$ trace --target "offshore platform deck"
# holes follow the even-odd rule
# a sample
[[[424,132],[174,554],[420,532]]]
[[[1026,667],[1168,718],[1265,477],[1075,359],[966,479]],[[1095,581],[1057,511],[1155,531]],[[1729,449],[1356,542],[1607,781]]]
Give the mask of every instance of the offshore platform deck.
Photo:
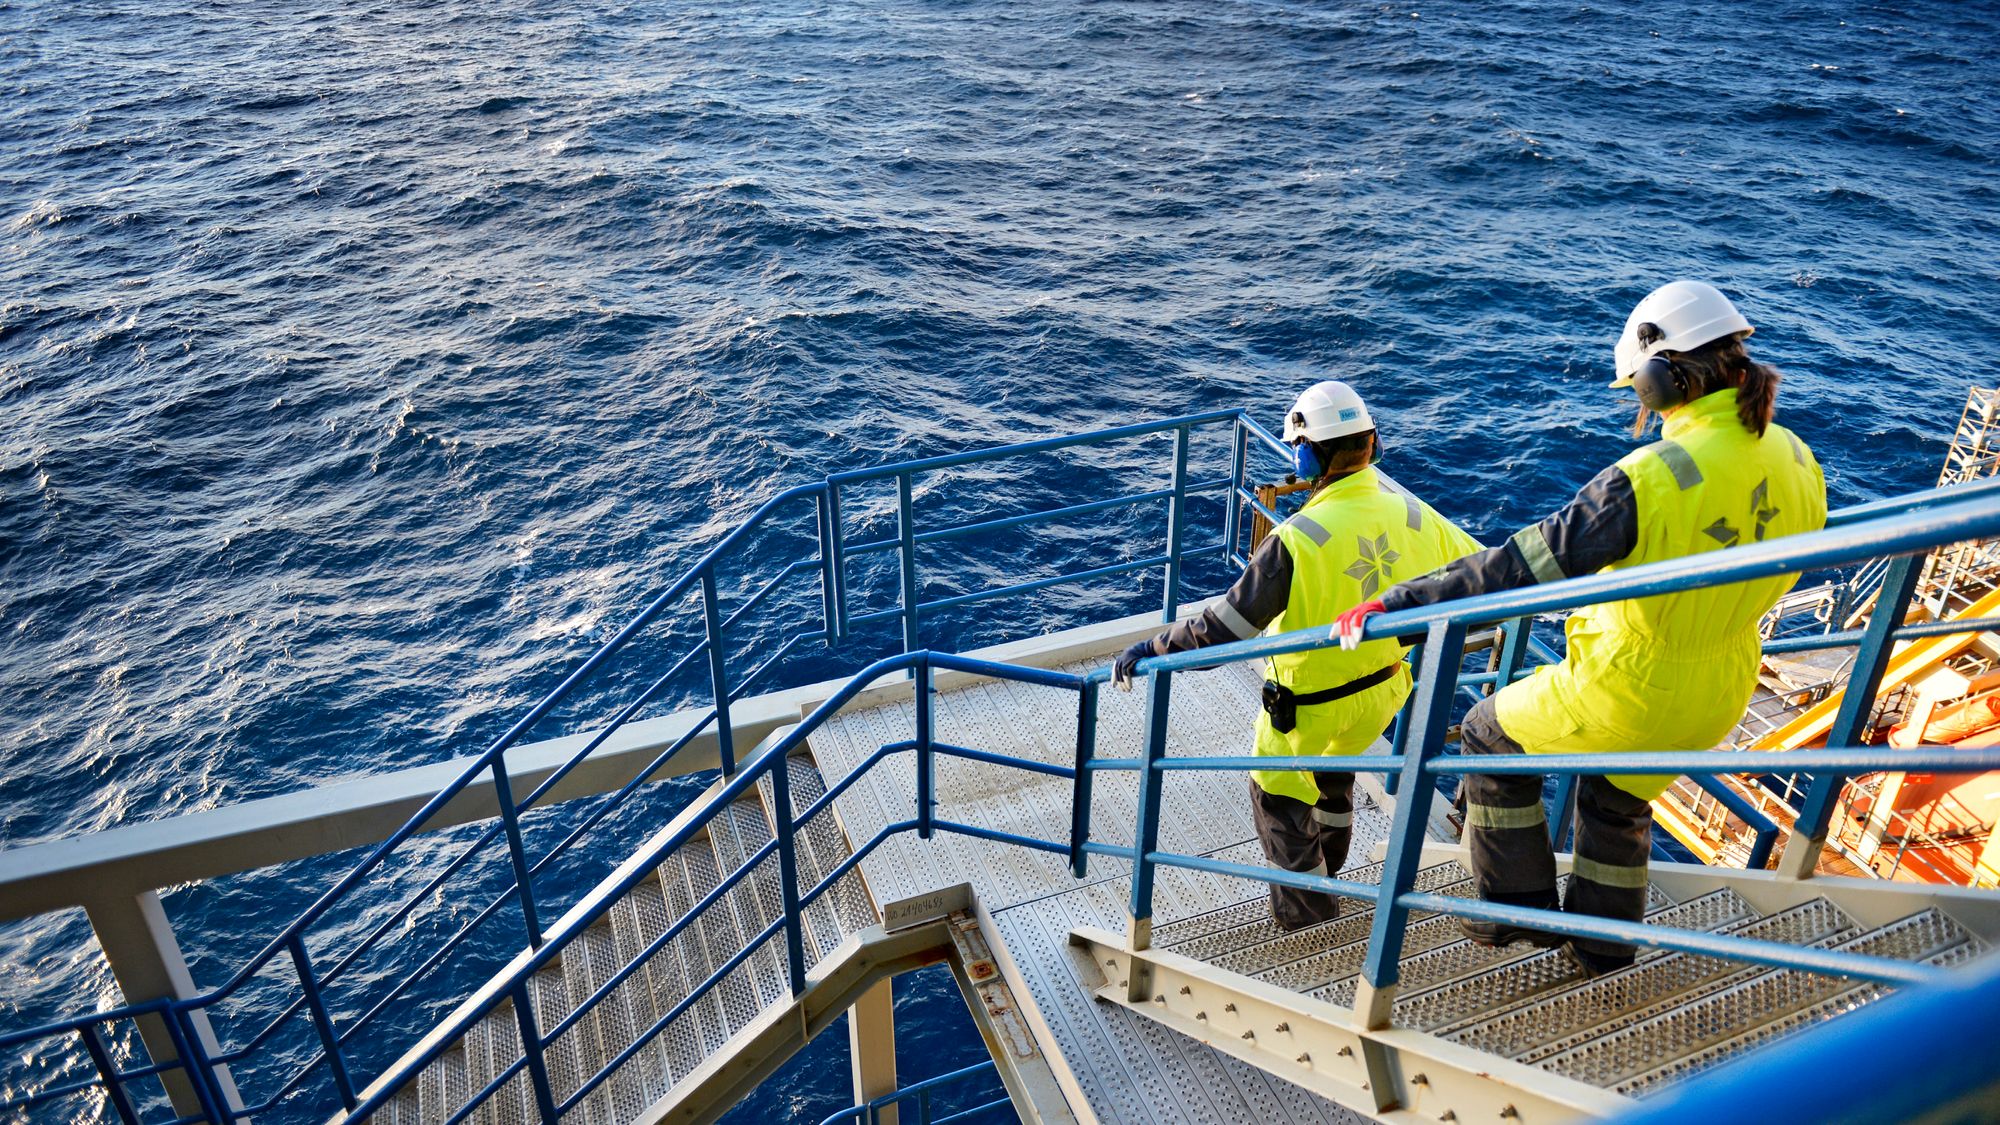
[[[2000,770],[2000,750],[1867,745],[1882,676],[1899,649],[1938,635],[2000,633],[2000,621],[1973,612],[1919,621],[1880,608],[1910,604],[1931,550],[2000,537],[2000,480],[1983,480],[1834,514],[1825,532],[1375,618],[1369,635],[1410,638],[1416,690],[1391,733],[1364,756],[1295,763],[1358,773],[1355,843],[1345,870],[1320,877],[1266,866],[1250,826],[1245,774],[1262,657],[1329,643],[1316,629],[1143,661],[1141,691],[1105,691],[1109,657],[1181,612],[1180,567],[1203,556],[1241,564],[1251,517],[1285,518],[1249,484],[1249,460],[1278,446],[1246,417],[1228,412],[849,474],[775,496],[486,751],[456,763],[0,854],[0,915],[83,907],[128,1003],[0,1034],[29,1076],[0,1089],[0,1106],[25,1120],[613,1123],[715,1120],[809,1041],[847,1017],[857,1105],[829,1120],[1132,1122],[1541,1121],[1705,1115],[1782,1096],[1798,1118],[1882,1120],[1996,1104],[1994,1045],[1966,1032],[2000,1002],[2000,893],[1815,874],[1842,782],[1869,770]],[[1578,773],[1787,773],[1802,794],[1784,832],[1767,823],[1747,870],[1655,861],[1643,924],[1479,903],[1454,843],[1437,783],[1470,769],[1447,748],[1464,704],[1554,658],[1532,621],[1587,603],[1773,573],[1859,566],[1877,558],[1875,612],[1862,627],[1788,645],[1854,648],[1849,686],[1825,722],[1825,747],[1774,754],[1603,754],[1539,759],[1524,769],[1573,780]],[[913,481],[972,462],[1150,438],[1173,443],[1163,489],[920,531]],[[223,981],[194,982],[160,903],[159,888],[366,844],[366,856]],[[925,597],[918,548],[1121,505],[1165,506],[1163,552],[982,591]],[[899,1086],[887,981],[937,963],[951,968],[1006,1096],[957,1115],[932,1115],[929,1096],[966,1072]],[[1165,571],[1164,609],[959,654],[924,647],[923,620],[953,607],[1154,568]],[[653,624],[693,623],[612,700],[608,721],[541,743],[525,737]],[[1635,966],[1593,979],[1558,949],[1477,947],[1460,937],[1461,916],[1638,944]],[[763,681],[800,644],[837,643],[870,622],[900,625],[903,649],[842,679],[787,688]],[[740,659],[728,639],[787,580],[818,578],[816,614]],[[810,515],[818,549],[731,589],[724,563],[772,555],[755,540],[788,505]],[[1275,928],[1265,902],[1273,881],[1340,895],[1339,917],[1293,934]],[[893,489],[894,532],[871,540],[842,509],[871,485]],[[710,705],[645,717],[645,705],[679,674],[708,678]],[[421,912],[447,894],[487,903],[451,934]],[[700,795],[656,813],[645,797],[663,777],[700,777]],[[1214,543],[1190,531],[1192,497],[1220,492]],[[861,590],[871,555],[888,564],[892,604],[877,609]],[[1205,427],[1222,436],[1219,475],[1206,476],[1190,450]],[[411,843],[448,828],[457,839],[419,854]]]

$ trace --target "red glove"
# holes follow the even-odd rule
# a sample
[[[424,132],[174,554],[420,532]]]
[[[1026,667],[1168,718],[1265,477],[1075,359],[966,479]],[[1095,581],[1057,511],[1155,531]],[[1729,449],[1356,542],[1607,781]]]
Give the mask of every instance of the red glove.
[[[1328,639],[1338,640],[1342,649],[1351,651],[1359,646],[1365,621],[1369,617],[1386,611],[1386,605],[1380,600],[1371,600],[1350,608],[1337,618]]]

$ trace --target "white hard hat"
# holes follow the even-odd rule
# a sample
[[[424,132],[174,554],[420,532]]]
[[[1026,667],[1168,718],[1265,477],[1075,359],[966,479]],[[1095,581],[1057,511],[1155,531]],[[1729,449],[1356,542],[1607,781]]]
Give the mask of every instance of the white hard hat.
[[[1648,358],[1661,351],[1685,352],[1730,335],[1748,336],[1755,330],[1724,294],[1712,286],[1699,281],[1675,280],[1659,287],[1639,302],[1629,317],[1615,348],[1616,378],[1609,386],[1616,388],[1631,386],[1633,375]],[[1658,335],[1649,330],[1642,342],[1641,325],[1655,325]]]
[[[1313,385],[1299,396],[1285,420],[1282,440],[1289,444],[1300,438],[1315,442],[1333,439],[1374,429],[1374,423],[1360,397],[1349,385],[1339,381],[1323,381]]]

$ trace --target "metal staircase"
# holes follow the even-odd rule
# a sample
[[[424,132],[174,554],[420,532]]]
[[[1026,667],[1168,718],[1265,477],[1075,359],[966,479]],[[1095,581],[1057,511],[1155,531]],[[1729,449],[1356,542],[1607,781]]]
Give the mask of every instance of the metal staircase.
[[[2000,750],[1885,750],[1860,737],[1900,642],[2000,629],[1983,615],[1905,624],[1931,550],[2000,538],[2000,477],[1832,513],[1826,531],[1370,618],[1365,637],[1414,641],[1415,692],[1383,749],[1350,758],[1263,759],[1189,737],[1190,673],[1330,644],[1322,627],[1141,660],[1142,694],[1100,698],[1108,656],[1180,611],[1182,565],[1205,558],[1242,566],[1246,511],[1275,519],[1248,486],[1248,453],[1285,458],[1277,438],[1231,411],[841,474],[780,493],[740,525],[482,753],[449,765],[442,790],[399,806],[400,826],[338,844],[374,847],[216,988],[180,983],[126,1005],[0,1034],[0,1052],[71,1050],[82,1061],[58,1082],[0,1090],[0,1113],[49,1117],[96,1098],[123,1122],[613,1122],[710,1121],[887,976],[948,961],[1019,1113],[1030,1120],[1089,1120],[1099,1103],[1144,1108],[1143,1096],[1093,1103],[1076,1071],[1130,1072],[1110,1045],[1142,1043],[1181,1086],[1228,1084],[1234,1104],[1279,1107],[1295,1120],[1346,1121],[1345,1107],[1385,1120],[1545,1119],[1630,1113],[1639,1094],[1899,989],[1950,1001],[1944,972],[2000,935],[2000,899],[1813,877],[1844,778],[1885,770],[2000,769]],[[1864,630],[1772,642],[1786,651],[1855,644],[1851,686],[1817,723],[1829,750],[1726,754],[1601,753],[1478,766],[1548,774],[1796,772],[1804,788],[1774,871],[1657,866],[1645,925],[1472,900],[1463,873],[1426,852],[1440,782],[1473,769],[1446,746],[1465,696],[1528,672],[1531,618],[1590,604],[1886,558],[1878,609]],[[1353,770],[1397,796],[1379,867],[1328,877],[1278,871],[1212,830],[1220,807],[1240,810],[1242,772],[1258,768]],[[1035,457],[1151,436],[1173,441],[1170,487],[918,532],[915,478],[998,457]],[[1155,502],[1167,508],[1162,555],[1071,560],[1065,573],[925,600],[919,546]],[[1138,626],[1079,628],[1088,640],[1023,639],[974,658],[924,647],[926,614],[1155,568],[1165,575],[1162,612]],[[1476,948],[1459,938],[1458,917],[1642,945],[1648,952],[1632,969],[1585,982],[1556,951]],[[903,649],[837,681],[779,691],[756,685],[788,658],[876,623],[900,626]],[[959,880],[1030,871],[1051,883],[989,916],[969,889],[921,882],[878,904],[870,890],[951,847]],[[545,717],[583,713],[578,690],[656,621],[667,642],[609,681],[606,725],[532,746],[523,739]],[[718,769],[721,777],[636,849],[606,828],[650,829],[639,795],[651,779]],[[1278,935],[1262,915],[1269,882],[1341,896],[1346,914],[1303,934]],[[830,786],[807,741],[847,710],[887,709]],[[409,921],[465,871],[488,906],[451,937]],[[937,694],[984,680],[1010,699],[983,730],[938,724]],[[100,928],[127,949],[162,950],[156,882],[133,882],[138,920]],[[783,603],[801,613],[746,638],[745,618],[793,576],[817,576],[817,594]],[[438,965],[482,983],[413,1043],[409,1023],[429,1021]],[[408,844],[421,833],[484,818],[459,857],[428,864]],[[895,531],[858,533],[842,512],[893,487]],[[894,605],[870,606],[849,573],[893,560]],[[1190,542],[1190,496],[1220,491],[1218,540]],[[836,804],[856,785],[872,786],[875,818],[849,836]],[[1067,1045],[1041,1010],[1117,1011],[1125,1027],[1073,1018]],[[1467,669],[1468,635],[1507,625],[1486,670]],[[707,676],[707,705],[640,720],[650,703],[705,698],[675,676]],[[13,879],[62,904],[60,862]],[[1019,821],[1028,789],[1061,791],[1058,814]],[[1220,429],[1225,464],[1191,461],[1197,430]],[[765,572],[726,590],[717,570],[739,552]],[[1232,793],[1189,803],[1188,775],[1230,780]],[[817,554],[793,558],[807,538],[777,525],[780,509],[817,530]],[[502,942],[471,940],[488,918],[522,925]],[[1207,702],[1228,712],[1237,733],[1245,710],[1222,693]],[[1924,894],[1969,914],[1926,912]],[[1100,974],[1086,1001],[1078,967]]]
[[[1496,950],[1465,940],[1451,917],[1412,911],[1405,933],[1393,1023],[1429,1040],[1402,1044],[1406,1072],[1427,1052],[1448,1057],[1448,1043],[1477,1052],[1496,1081],[1464,1084],[1441,1104],[1435,1091],[1404,1092],[1405,1102],[1431,1094],[1428,1115],[1449,1111],[1459,1120],[1503,1118],[1528,1121],[1616,1111],[1600,1093],[1637,1097],[1890,994],[1892,985],[1672,951],[1644,950],[1632,967],[1592,979],[1563,951],[1519,943]],[[1276,930],[1261,897],[1159,927],[1144,961],[1173,981],[1134,1001],[1125,987],[1136,962],[1120,937],[1085,931],[1076,938],[1105,977],[1096,995],[1366,1113],[1375,1109],[1353,1005],[1375,912],[1365,908],[1293,934]],[[1944,968],[1970,961],[1987,947],[1941,911],[1928,907],[1881,926],[1865,926],[1822,897],[1766,914],[1726,886],[1676,903],[1656,884],[1649,887],[1648,924],[1864,954]],[[1470,893],[1470,877],[1457,863],[1444,863],[1419,871],[1416,887],[1454,898]],[[1406,1084],[1422,1088],[1442,1085],[1442,1072],[1416,1070]],[[1341,876],[1364,884],[1380,879],[1379,863]],[[1274,988],[1291,997],[1280,1014],[1268,1008]]]
[[[677,847],[563,949],[559,958],[530,977],[532,1023],[549,1041],[544,1054],[550,1098],[560,1105],[605,1069],[610,1072],[580,1104],[573,1118],[594,1125],[623,1125],[643,1118],[691,1078],[761,1018],[792,1003],[781,933],[751,943],[785,918],[773,832],[778,787],[767,773],[752,796],[729,801],[707,823],[705,831]],[[514,1000],[509,999],[484,1016],[370,1119],[380,1125],[436,1125],[456,1118],[476,1125],[529,1125],[542,1119]],[[849,870],[802,911],[808,965],[819,964],[849,936],[880,921],[858,871]],[[806,886],[816,885],[851,855],[830,805],[797,826],[798,877]],[[808,753],[785,758],[793,815],[805,812],[825,794],[825,784]],[[725,878],[748,867],[746,875],[701,909]],[[575,1009],[615,980],[616,984],[580,1018]],[[468,1110],[472,1097],[497,1082],[498,1090]],[[689,1004],[688,998],[719,972],[715,986]],[[661,938],[685,918],[686,926],[663,944]],[[663,1021],[664,1028],[641,1044],[641,1035]],[[644,957],[639,969],[620,978],[620,971]]]

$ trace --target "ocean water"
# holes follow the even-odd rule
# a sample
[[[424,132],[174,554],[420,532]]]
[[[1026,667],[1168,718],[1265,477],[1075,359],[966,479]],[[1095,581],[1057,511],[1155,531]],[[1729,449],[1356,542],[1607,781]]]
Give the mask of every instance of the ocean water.
[[[1544,512],[1628,446],[1629,406],[1603,387],[1624,313],[1653,284],[1686,274],[1723,285],[1759,328],[1752,351],[1786,373],[1779,416],[1819,451],[1836,506],[1927,486],[2000,319],[1999,14],[1992,5],[1835,5],[1765,0],[1688,10],[1638,3],[1339,4],[663,3],[211,4],[0,1],[0,844],[13,847],[475,752],[768,495],[832,471],[1202,410],[1245,406],[1270,419],[1310,380],[1348,378],[1377,411],[1394,473],[1489,542]],[[222,924],[271,933],[340,868],[324,861],[176,890],[164,898],[203,985],[228,978],[257,945]],[[79,912],[0,925],[0,1017],[9,1029],[117,999]],[[938,482],[919,499],[939,519],[1151,487],[1162,449],[1138,443],[1111,456],[998,465]],[[928,558],[932,597],[1140,545],[1157,527],[1133,514],[1065,535]],[[977,643],[1157,601],[1151,577],[1056,592],[1015,611],[940,620],[937,644]],[[903,989],[905,1076],[918,1077],[979,1057],[950,984],[932,973]],[[738,1113],[738,1121],[814,1121],[846,1101],[842,1036],[830,1033]],[[773,673],[791,681],[837,674],[894,642],[872,634],[847,650],[802,652]],[[75,1064],[56,1050],[9,1062],[0,1089],[34,1089]],[[802,588],[742,641],[754,651],[815,604]],[[621,827],[636,835],[695,789],[667,784]],[[880,497],[854,513],[856,532],[887,532]],[[627,688],[659,673],[645,658],[613,674]],[[428,872],[460,833],[415,848]],[[657,706],[699,698],[699,683],[674,683]],[[415,937],[462,915],[442,902]]]

